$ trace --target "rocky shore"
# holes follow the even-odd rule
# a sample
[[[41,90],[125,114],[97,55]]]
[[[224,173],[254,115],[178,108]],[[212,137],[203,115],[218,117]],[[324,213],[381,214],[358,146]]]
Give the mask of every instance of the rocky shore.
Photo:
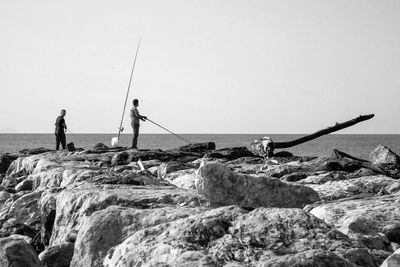
[[[167,151],[155,150],[134,151],[124,148],[109,148],[99,143],[90,150],[62,151],[50,151],[46,149],[28,149],[16,154],[0,154],[0,266],[110,266],[351,266],[400,266],[400,161],[400,157],[383,145],[371,152],[369,160],[359,159],[338,151],[333,151],[332,156],[324,158],[298,157],[282,151],[267,160],[244,147],[215,150],[215,144],[211,142],[186,146]]]

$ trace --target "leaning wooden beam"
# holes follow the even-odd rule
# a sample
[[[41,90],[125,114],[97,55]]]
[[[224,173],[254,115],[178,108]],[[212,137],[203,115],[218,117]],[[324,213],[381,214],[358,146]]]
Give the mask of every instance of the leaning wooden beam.
[[[304,136],[300,138],[291,141],[285,142],[274,142],[274,147],[275,149],[282,148],[287,148],[295,146],[309,141],[317,138],[324,135],[329,134],[336,131],[352,126],[358,123],[363,121],[368,120],[374,117],[374,114],[370,114],[368,115],[361,115],[358,117],[354,119],[341,123],[337,123],[333,126],[327,128],[316,132],[312,134]]]

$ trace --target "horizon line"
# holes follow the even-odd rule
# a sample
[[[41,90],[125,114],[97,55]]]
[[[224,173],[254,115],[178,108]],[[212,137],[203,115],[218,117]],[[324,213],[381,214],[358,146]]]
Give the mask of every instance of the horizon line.
[[[313,133],[179,133],[177,134],[192,135],[309,135]],[[325,134],[328,135],[400,135],[400,133],[328,133],[330,134]],[[0,132],[0,134],[53,134],[55,133],[49,132]],[[107,133],[81,132],[73,133],[69,132],[71,133],[65,133],[68,135],[76,135],[81,134],[96,135],[100,134],[105,135],[118,135],[115,133]],[[168,133],[140,133],[140,135],[150,134],[153,135],[172,135]],[[133,135],[133,133],[121,133],[121,135]]]

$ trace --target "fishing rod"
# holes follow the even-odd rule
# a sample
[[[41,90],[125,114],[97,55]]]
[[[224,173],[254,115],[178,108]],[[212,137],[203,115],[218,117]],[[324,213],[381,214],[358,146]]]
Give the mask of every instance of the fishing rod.
[[[155,122],[147,118],[146,120],[149,121],[159,127],[169,132],[175,136],[183,140],[189,144],[190,144],[192,143],[182,137],[176,134],[162,126]]]
[[[133,74],[135,66],[138,53],[140,45],[141,39],[140,37],[138,44],[134,60],[133,66],[131,72],[130,78],[127,91],[124,105],[123,110],[122,116],[119,129],[117,140],[118,141],[120,137],[120,134],[123,129],[122,127],[125,110],[129,93],[131,85]]]

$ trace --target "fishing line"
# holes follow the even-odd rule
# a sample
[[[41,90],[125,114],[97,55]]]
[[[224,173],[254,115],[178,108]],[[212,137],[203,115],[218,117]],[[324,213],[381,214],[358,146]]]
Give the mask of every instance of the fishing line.
[[[149,121],[159,127],[169,132],[175,136],[183,140],[189,144],[191,144],[191,142],[176,134],[162,126],[155,122],[147,118],[146,120]]]

